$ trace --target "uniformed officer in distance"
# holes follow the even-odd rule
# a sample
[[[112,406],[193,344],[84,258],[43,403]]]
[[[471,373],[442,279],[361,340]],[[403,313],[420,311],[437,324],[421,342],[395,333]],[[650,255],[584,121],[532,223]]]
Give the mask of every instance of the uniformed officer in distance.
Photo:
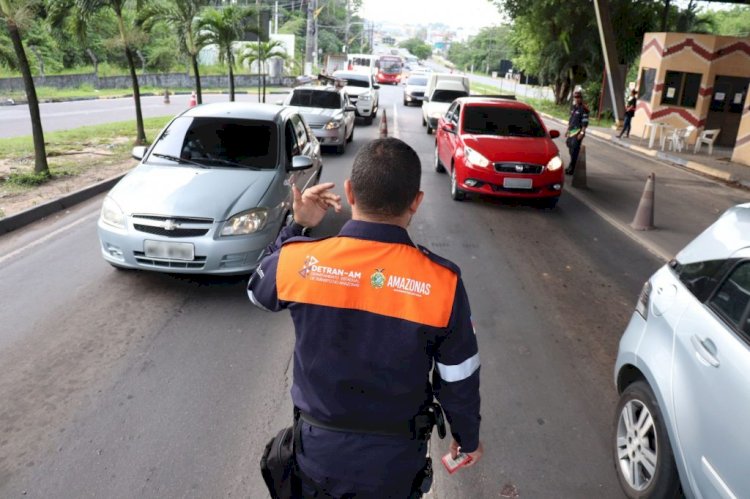
[[[419,497],[426,466],[427,439],[414,436],[414,425],[436,396],[444,408],[452,431],[450,451],[455,458],[459,450],[472,456],[472,466],[483,456],[480,436],[479,356],[467,295],[457,266],[412,242],[406,229],[425,196],[420,189],[421,163],[414,149],[396,138],[377,139],[360,149],[344,189],[353,214],[336,237],[318,239],[300,237],[304,229],[319,225],[330,207],[339,212],[341,197],[331,192],[332,182],[310,187],[304,193],[294,192],[294,223],[284,229],[248,284],[248,294],[254,305],[273,311],[289,308],[295,327],[294,380],[291,392],[294,405],[301,413],[301,448],[296,454],[302,475],[305,497],[407,498]]]

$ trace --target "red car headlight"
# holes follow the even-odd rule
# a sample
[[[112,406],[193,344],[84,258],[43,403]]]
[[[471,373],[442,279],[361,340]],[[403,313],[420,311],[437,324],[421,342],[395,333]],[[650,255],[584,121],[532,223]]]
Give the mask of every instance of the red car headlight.
[[[547,169],[550,171],[554,171],[558,170],[563,167],[563,162],[560,156],[555,156],[549,161],[547,165]]]
[[[485,157],[483,155],[467,146],[464,150],[464,154],[466,162],[470,165],[477,166],[477,167],[486,168],[490,165],[490,161]]]

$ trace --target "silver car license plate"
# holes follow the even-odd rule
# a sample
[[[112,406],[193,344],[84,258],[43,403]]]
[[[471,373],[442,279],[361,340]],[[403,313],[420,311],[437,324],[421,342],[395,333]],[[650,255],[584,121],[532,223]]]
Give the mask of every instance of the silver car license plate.
[[[507,188],[522,189],[533,189],[533,180],[524,178],[504,178],[503,181],[503,187]]]
[[[144,240],[144,252],[146,257],[163,259],[186,260],[194,261],[194,245],[191,243],[169,242],[149,240]]]

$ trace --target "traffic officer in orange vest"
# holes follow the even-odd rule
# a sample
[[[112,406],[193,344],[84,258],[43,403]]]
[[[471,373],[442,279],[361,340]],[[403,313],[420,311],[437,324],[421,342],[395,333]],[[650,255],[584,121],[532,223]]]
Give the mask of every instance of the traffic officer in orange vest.
[[[480,440],[479,354],[467,296],[458,266],[413,243],[406,229],[425,196],[420,189],[421,163],[414,149],[396,138],[374,140],[360,149],[344,188],[353,216],[335,237],[316,239],[301,236],[304,229],[319,225],[329,208],[340,212],[342,199],[331,191],[335,184],[326,183],[308,188],[302,193],[294,189],[294,223],[284,229],[248,283],[248,297],[258,307],[272,311],[289,308],[295,326],[294,379],[291,394],[299,419],[299,444],[295,452],[305,497],[363,498],[417,498],[430,489],[432,466],[426,456],[428,439],[434,422],[442,417],[438,400],[447,415],[453,439],[449,448],[453,458],[461,452],[470,456],[469,467],[480,460],[483,450]]]

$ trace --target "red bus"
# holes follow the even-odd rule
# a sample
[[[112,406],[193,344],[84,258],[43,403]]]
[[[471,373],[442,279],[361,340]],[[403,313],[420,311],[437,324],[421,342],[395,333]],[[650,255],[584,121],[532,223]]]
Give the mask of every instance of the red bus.
[[[377,69],[376,78],[376,82],[383,84],[388,83],[396,85],[400,83],[403,66],[403,61],[400,56],[392,55],[382,55],[378,57],[376,65]]]

